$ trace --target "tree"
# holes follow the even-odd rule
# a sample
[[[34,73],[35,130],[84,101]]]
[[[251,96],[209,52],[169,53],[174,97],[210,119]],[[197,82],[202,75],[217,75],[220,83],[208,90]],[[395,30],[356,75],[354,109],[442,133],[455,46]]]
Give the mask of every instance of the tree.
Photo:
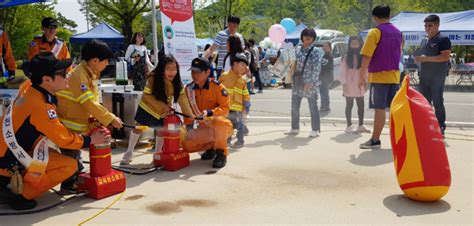
[[[114,1],[100,0],[77,0],[81,5],[81,10],[85,15],[88,21],[95,25],[102,21],[108,23],[114,27],[121,29],[122,33],[125,37],[125,45],[128,45],[132,37],[134,31],[143,31],[142,14],[151,11],[150,5],[150,0],[118,0]]]

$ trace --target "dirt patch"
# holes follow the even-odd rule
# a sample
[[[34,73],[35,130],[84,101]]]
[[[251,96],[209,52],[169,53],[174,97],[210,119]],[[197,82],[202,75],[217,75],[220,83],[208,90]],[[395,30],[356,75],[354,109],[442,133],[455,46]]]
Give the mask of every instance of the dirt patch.
[[[125,201],[131,201],[140,199],[144,197],[143,195],[132,195],[134,196],[130,196],[125,199]]]
[[[316,189],[321,190],[332,190],[353,189],[357,189],[363,184],[357,176],[351,173],[337,172],[321,169],[303,169],[284,167],[273,167],[260,170],[259,173],[263,175],[273,179],[280,184],[291,186],[304,187],[312,190]]]
[[[249,178],[246,178],[246,177],[234,174],[224,173],[219,173],[219,175],[221,175],[229,177],[233,179],[241,180],[245,180]]]
[[[155,214],[160,215],[168,215],[178,213],[183,211],[182,207],[190,207],[201,208],[212,207],[217,205],[217,202],[211,201],[212,200],[196,199],[182,199],[184,200],[179,200],[175,202],[160,202],[150,205],[146,207],[147,209]]]
[[[212,201],[208,200],[196,199],[183,199],[185,200],[180,200],[175,203],[181,206],[196,207],[211,207],[217,205],[217,202]]]
[[[181,206],[171,202],[160,202],[147,206],[147,209],[155,214],[160,215],[168,215],[176,213],[182,212]]]
[[[216,171],[208,171],[204,173],[207,175],[215,174],[218,172]]]

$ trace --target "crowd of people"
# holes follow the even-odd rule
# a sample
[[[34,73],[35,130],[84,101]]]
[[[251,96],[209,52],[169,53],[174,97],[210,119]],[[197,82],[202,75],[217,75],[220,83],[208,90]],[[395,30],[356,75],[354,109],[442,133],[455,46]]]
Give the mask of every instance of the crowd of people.
[[[110,143],[111,136],[101,131],[87,135],[91,128],[89,118],[95,118],[101,125],[122,128],[123,122],[99,103],[97,81],[114,53],[105,43],[98,40],[90,40],[81,49],[81,63],[72,70],[70,56],[66,45],[56,37],[57,20],[46,18],[42,20],[43,36],[33,38],[29,48],[29,79],[20,86],[19,93],[2,118],[0,145],[0,200],[16,210],[32,209],[37,205],[34,199],[61,182],[61,192],[68,194],[77,192],[77,176],[82,170],[80,150],[92,144]],[[248,131],[245,120],[251,105],[250,94],[254,93],[254,77],[259,94],[263,91],[263,85],[259,76],[261,54],[252,38],[247,42],[239,32],[240,17],[229,17],[227,28],[219,33],[203,55],[192,60],[190,69],[193,82],[183,85],[177,60],[174,56],[162,54],[155,68],[151,63],[142,33],[134,33],[132,44],[128,47],[125,57],[131,63],[133,84],[136,90],[144,91],[134,118],[138,128],[131,131],[127,150],[122,158],[121,165],[127,165],[132,161],[135,147],[144,126],[156,129],[155,153],[163,147],[163,137],[159,131],[164,124],[164,118],[174,111],[173,105],[178,104],[184,114],[189,115],[184,120],[182,147],[186,152],[203,152],[201,160],[212,160],[212,168],[222,168],[227,164],[228,147],[239,148],[244,146],[244,136]],[[390,21],[390,7],[380,4],[371,11],[377,27],[370,30],[365,43],[360,36],[351,36],[348,43],[349,49],[342,59],[340,79],[346,103],[347,132],[372,132],[364,126],[364,95],[369,90],[369,108],[375,109],[374,124],[371,139],[360,145],[360,148],[377,148],[381,147],[380,136],[384,126],[386,111],[399,86],[400,78],[399,66],[402,44],[402,34]],[[299,133],[300,108],[303,97],[308,100],[311,118],[311,139],[320,136],[320,110],[330,112],[329,87],[334,78],[330,43],[325,43],[321,49],[313,44],[317,37],[314,29],[304,29],[301,34],[301,44],[295,47],[296,60],[292,76],[293,84],[291,94],[291,127],[285,134],[293,135]],[[432,15],[424,20],[428,37],[421,43],[420,52],[414,59],[420,63],[420,92],[433,104],[443,134],[445,129],[445,112],[443,102],[443,86],[451,48],[449,39],[439,33],[439,17]],[[2,53],[2,72],[8,72],[11,78],[15,75],[15,67],[11,49],[5,32],[0,29]],[[358,110],[358,128],[353,128],[350,117],[355,100]],[[49,140],[53,141],[61,150],[53,150],[43,144]],[[233,131],[237,130],[235,143],[231,143]],[[321,109],[318,108],[318,96],[321,96]],[[13,181],[24,181],[21,186]],[[212,61],[217,61],[215,70]]]

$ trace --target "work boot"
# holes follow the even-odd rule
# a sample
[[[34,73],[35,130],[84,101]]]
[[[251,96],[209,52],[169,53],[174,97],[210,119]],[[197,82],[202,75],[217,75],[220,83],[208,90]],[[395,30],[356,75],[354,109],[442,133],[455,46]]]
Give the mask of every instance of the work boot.
[[[35,208],[37,206],[37,202],[34,200],[29,200],[20,195],[12,193],[9,189],[3,189],[1,190],[0,191],[0,204],[4,204],[8,205],[14,210],[27,210]]]
[[[62,195],[69,195],[81,193],[78,190],[78,182],[76,181],[72,181],[74,182],[62,183],[61,186],[59,193]]]
[[[214,159],[214,158],[216,155],[216,151],[213,149],[209,149],[205,151],[201,156],[201,160],[209,160]]]
[[[213,162],[213,168],[222,168],[226,165],[227,159],[226,161],[227,157],[225,155],[223,150],[218,150],[220,149],[216,150],[216,156]]]

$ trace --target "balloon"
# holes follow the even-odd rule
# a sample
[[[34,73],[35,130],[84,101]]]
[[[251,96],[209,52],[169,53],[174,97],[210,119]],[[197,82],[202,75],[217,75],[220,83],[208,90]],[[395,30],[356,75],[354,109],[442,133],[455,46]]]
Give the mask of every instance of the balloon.
[[[282,25],[285,29],[286,33],[289,34],[295,31],[296,28],[296,24],[294,20],[290,18],[285,18],[281,20],[280,25]]]
[[[276,43],[282,43],[285,39],[287,33],[286,32],[284,28],[284,27],[279,24],[273,24],[269,29],[269,36],[272,41]]]

